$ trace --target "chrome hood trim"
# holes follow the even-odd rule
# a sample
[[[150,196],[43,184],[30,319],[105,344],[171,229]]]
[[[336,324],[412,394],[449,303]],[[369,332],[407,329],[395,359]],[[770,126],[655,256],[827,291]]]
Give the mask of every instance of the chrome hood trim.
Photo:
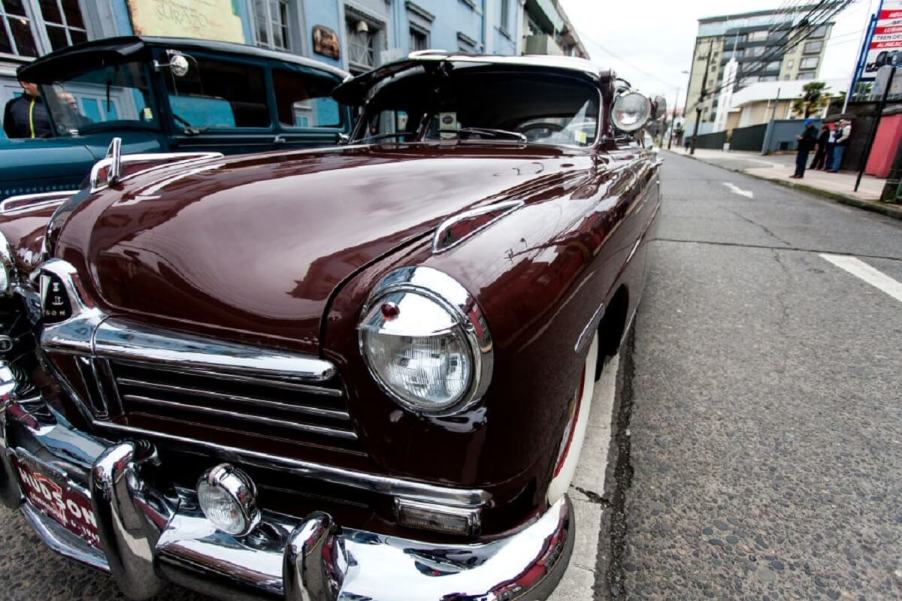
[[[193,369],[221,371],[246,375],[275,376],[292,380],[319,382],[327,380],[336,375],[336,366],[329,361],[310,356],[254,346],[228,342],[206,337],[150,328],[124,320],[109,318],[86,298],[75,268],[65,261],[54,259],[42,265],[41,270],[62,280],[73,314],[62,322],[45,325],[40,336],[41,347],[48,351],[83,354],[112,359],[149,362],[159,365]]]

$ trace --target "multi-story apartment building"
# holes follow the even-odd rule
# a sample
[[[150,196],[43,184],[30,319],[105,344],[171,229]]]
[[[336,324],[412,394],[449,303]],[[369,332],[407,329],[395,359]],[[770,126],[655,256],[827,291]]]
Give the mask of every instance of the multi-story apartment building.
[[[785,49],[786,41],[798,35],[800,21],[812,12],[814,5],[796,7],[791,10],[768,10],[700,19],[691,68],[686,105],[686,131],[692,131],[707,66],[708,72],[705,88],[708,93],[701,104],[702,108],[699,133],[714,131],[719,102],[723,97],[719,92],[726,85],[738,89],[757,81],[808,80],[817,78],[833,23],[827,23],[810,32],[802,42],[793,48]],[[737,63],[730,67],[733,58]]]
[[[19,65],[60,48],[91,39],[132,34],[191,37],[247,43],[303,55],[358,73],[417,50],[430,49],[493,54],[549,53],[586,56],[586,52],[557,0],[0,0],[0,107],[20,91],[14,72]]]

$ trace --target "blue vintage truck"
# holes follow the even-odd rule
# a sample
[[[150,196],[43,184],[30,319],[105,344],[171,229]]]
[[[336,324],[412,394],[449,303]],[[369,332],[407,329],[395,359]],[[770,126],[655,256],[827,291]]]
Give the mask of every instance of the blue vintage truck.
[[[344,71],[306,58],[240,44],[177,38],[121,37],[94,41],[57,51],[18,69],[19,79],[39,84],[42,100],[50,116],[52,132],[45,138],[9,138],[0,131],[0,201],[19,196],[76,191],[99,159],[103,158],[114,136],[122,140],[121,154],[216,151],[229,154],[335,145],[351,130],[351,112],[330,97],[331,90],[348,76]]]

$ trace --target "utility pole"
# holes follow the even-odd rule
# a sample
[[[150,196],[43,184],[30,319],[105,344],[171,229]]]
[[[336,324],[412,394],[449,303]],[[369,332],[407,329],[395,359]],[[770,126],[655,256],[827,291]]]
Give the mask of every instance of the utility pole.
[[[690,154],[694,156],[696,148],[697,138],[702,112],[702,107],[706,94],[706,89],[713,47],[713,43],[709,42],[708,53],[706,59],[705,72],[704,70],[702,85],[700,94],[696,109],[696,119],[694,125]]]
[[[677,88],[673,108],[673,113],[671,121],[671,131],[670,136],[668,140],[668,150],[671,149],[674,132],[676,123],[677,113],[677,106],[680,90],[680,88]]]
[[[767,156],[770,152],[769,148],[773,133],[775,117],[780,98],[781,88],[778,86],[776,97],[772,111],[770,120],[766,129],[764,142],[763,143],[761,154]]]

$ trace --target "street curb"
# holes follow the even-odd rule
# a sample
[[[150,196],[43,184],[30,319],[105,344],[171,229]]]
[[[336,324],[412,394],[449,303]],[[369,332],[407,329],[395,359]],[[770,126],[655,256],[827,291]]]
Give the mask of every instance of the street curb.
[[[736,169],[716,164],[694,156],[667,151],[676,156],[689,158],[714,167],[741,174],[761,180],[766,181],[788,188],[804,192],[830,200],[869,211],[879,213],[892,218],[902,220],[902,206],[894,206],[889,203],[863,200],[840,193],[827,191],[801,183],[793,182],[778,178],[772,178],[761,175],[749,173],[742,169]]]

